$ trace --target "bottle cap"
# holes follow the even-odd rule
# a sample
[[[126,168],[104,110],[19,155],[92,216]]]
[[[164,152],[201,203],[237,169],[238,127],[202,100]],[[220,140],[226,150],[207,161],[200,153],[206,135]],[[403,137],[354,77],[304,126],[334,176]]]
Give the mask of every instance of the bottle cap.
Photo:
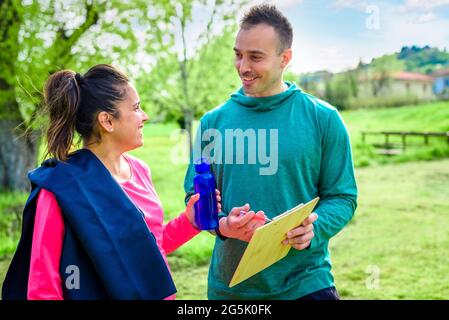
[[[206,158],[202,158],[195,161],[195,171],[198,173],[202,173],[209,172],[210,170],[210,165],[207,160]]]

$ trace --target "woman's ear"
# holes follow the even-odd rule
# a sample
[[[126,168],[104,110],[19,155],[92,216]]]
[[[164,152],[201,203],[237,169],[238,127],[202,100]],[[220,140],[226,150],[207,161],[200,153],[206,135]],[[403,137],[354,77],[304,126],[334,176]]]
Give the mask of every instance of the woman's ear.
[[[99,125],[100,128],[107,132],[112,132],[113,130],[113,125],[111,119],[112,118],[110,114],[104,111],[103,111],[98,114],[97,118]]]

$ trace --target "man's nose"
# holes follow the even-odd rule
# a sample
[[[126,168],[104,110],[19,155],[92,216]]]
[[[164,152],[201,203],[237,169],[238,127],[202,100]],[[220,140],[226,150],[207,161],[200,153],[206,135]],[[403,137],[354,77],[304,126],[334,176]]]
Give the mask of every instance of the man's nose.
[[[239,69],[239,73],[242,75],[247,72],[251,71],[250,64],[247,58],[242,58],[240,62]]]

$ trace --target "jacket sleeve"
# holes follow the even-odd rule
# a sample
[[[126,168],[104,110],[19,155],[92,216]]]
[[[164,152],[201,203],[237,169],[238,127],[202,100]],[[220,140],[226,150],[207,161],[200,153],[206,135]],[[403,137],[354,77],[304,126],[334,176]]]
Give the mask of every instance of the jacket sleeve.
[[[179,247],[191,239],[198,234],[200,230],[195,229],[190,222],[184,213],[171,220],[163,226],[163,244],[162,244],[164,251],[168,254],[174,251]]]
[[[64,228],[64,222],[61,211],[54,194],[42,188],[39,194],[37,202],[33,236],[30,263],[30,267],[27,296],[29,300],[63,300],[62,282],[60,274],[60,261],[62,250],[65,229]]]

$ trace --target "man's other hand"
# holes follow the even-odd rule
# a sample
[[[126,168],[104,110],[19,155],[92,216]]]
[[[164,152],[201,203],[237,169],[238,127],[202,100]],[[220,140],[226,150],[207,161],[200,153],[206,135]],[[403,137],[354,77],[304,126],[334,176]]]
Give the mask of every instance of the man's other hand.
[[[308,248],[314,236],[314,229],[313,222],[317,221],[318,215],[315,213],[311,213],[303,222],[300,226],[291,230],[287,233],[286,238],[282,243],[285,245],[290,244],[294,248],[298,250],[302,250]]]

